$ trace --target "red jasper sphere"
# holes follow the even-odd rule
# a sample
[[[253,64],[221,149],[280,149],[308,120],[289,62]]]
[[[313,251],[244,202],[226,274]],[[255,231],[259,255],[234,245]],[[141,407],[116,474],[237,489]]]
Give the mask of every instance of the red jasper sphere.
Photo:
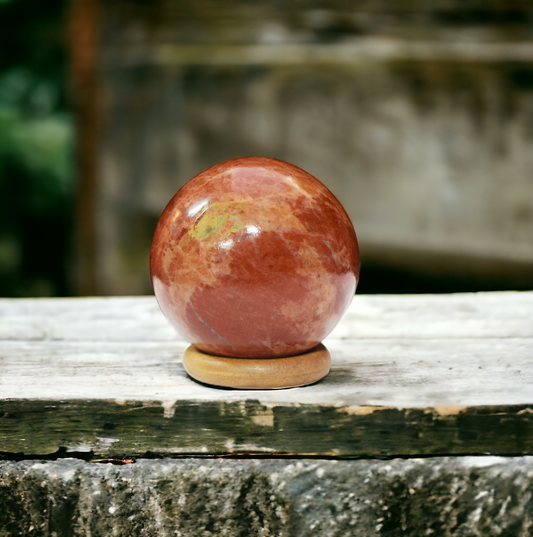
[[[152,281],[156,297],[163,312],[178,332],[202,351],[219,356],[262,358],[289,356],[306,352],[319,344],[334,328],[347,308],[355,292],[359,274],[359,253],[355,232],[347,213],[329,190],[310,174],[295,166],[278,160],[252,157],[232,160],[211,167],[190,180],[170,201],[159,220],[152,243],[150,260]]]

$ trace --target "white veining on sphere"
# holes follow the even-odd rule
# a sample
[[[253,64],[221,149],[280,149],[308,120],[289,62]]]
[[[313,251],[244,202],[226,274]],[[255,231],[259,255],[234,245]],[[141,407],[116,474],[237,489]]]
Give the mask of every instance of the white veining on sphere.
[[[218,338],[226,344],[232,348],[234,348],[234,346],[232,345],[221,336],[209,325],[199,316],[194,307],[191,301],[189,301],[190,308],[193,313],[200,322],[212,333]]]

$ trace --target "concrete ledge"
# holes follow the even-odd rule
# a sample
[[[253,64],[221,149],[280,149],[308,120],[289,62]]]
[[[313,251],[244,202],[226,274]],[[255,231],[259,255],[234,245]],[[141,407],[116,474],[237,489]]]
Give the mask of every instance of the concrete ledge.
[[[533,475],[533,457],[504,458],[494,457],[459,457],[384,461],[236,460],[143,460],[124,466],[88,463],[77,460],[0,462],[0,535],[32,535],[151,536],[180,535],[190,537],[233,536],[355,536],[458,535],[478,536],[506,535],[531,535],[533,505],[531,482]]]

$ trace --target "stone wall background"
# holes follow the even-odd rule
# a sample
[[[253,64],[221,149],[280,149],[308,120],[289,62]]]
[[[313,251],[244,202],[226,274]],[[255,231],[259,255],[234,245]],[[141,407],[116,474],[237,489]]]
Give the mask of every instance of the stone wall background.
[[[92,248],[80,247],[80,289],[87,294],[150,294],[148,255],[152,233],[165,204],[187,180],[218,161],[257,154],[286,160],[309,171],[327,185],[347,208],[359,236],[364,272],[365,263],[396,267],[421,275],[454,276],[505,288],[533,287],[533,5],[524,1],[334,1],[158,0],[150,3],[116,0],[98,4],[98,42],[94,68],[97,80],[95,172],[81,181],[92,186],[94,205],[92,217],[82,217],[79,226],[92,229]]]

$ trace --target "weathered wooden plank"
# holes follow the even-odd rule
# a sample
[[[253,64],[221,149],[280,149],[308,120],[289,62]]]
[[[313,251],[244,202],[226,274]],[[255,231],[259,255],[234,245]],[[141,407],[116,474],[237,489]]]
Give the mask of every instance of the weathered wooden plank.
[[[501,292],[497,293],[470,293],[446,295],[356,295],[347,313],[329,338],[436,338],[533,337],[533,292]],[[178,337],[161,314],[154,297],[114,297],[109,298],[61,299],[0,299],[0,340],[142,341],[178,341]]]
[[[356,295],[347,313],[332,335],[333,337],[380,338],[452,338],[533,337],[533,292],[499,292],[497,293],[466,293],[431,295]]]
[[[532,402],[533,356],[531,340],[507,340],[419,340],[415,345],[405,340],[333,340],[329,343],[334,359],[331,375],[317,385],[289,390],[258,392],[218,389],[199,385],[186,376],[181,363],[182,343],[123,343],[33,342],[22,345],[18,342],[2,342],[0,350],[2,373],[0,411],[0,451],[50,454],[62,446],[75,450],[84,449],[107,455],[141,455],[147,451],[162,453],[253,453],[312,454],[336,456],[388,456],[451,453],[533,453],[533,407]]]
[[[339,457],[343,458],[417,456],[456,454],[533,454],[533,405],[528,405],[429,409],[420,409],[347,407],[339,408],[317,404],[267,406],[252,398],[233,402],[180,400],[170,408],[157,402],[64,400],[58,401],[14,400],[0,401],[0,451],[30,455],[55,453],[60,447],[72,451],[93,451],[96,458],[104,456],[146,456],[146,453],[200,455],[246,455]]]
[[[62,447],[89,450],[105,455],[157,453],[290,454],[349,457],[430,455],[448,453],[533,453],[533,342],[532,331],[533,293],[497,293],[473,295],[390,297],[356,297],[350,311],[326,343],[332,354],[332,371],[328,377],[314,386],[277,391],[224,390],[201,385],[186,376],[180,357],[187,344],[174,335],[152,298],[57,300],[0,300],[2,338],[0,342],[0,452],[50,453]]]
[[[238,402],[253,397],[268,406],[310,404],[320,404],[336,407],[378,406],[404,408],[419,408],[445,405],[466,406],[533,404],[533,340],[513,339],[431,340],[325,340],[332,355],[332,369],[328,377],[316,385],[286,390],[266,391],[227,390],[203,386],[189,378],[183,369],[181,355],[187,344],[183,342],[133,342],[0,342],[0,399],[60,400],[73,399],[100,399],[174,402],[179,400],[229,402]]]
[[[178,336],[162,315],[155,298],[156,297],[139,297],[64,299],[0,299],[0,340],[19,340],[23,341],[40,340],[107,341],[160,341],[179,340]]]

